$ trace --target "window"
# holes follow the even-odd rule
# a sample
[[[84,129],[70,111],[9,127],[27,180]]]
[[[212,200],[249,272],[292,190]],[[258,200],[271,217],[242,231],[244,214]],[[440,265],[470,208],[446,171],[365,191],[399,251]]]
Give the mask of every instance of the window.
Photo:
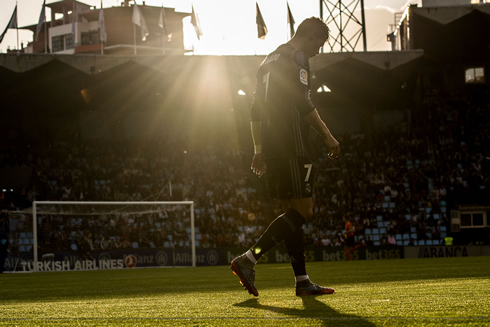
[[[471,214],[461,214],[461,225],[462,227],[466,227],[471,226]]]
[[[52,51],[55,52],[63,51],[64,49],[64,36],[62,35],[58,35],[60,36],[56,36],[52,37],[52,47],[53,47]]]
[[[484,226],[483,219],[483,214],[481,213],[474,213],[472,219],[473,217],[473,226]]]
[[[82,45],[86,45],[99,44],[99,33],[96,29],[95,31],[83,32],[81,33],[81,37]]]
[[[485,83],[484,68],[482,67],[472,67],[474,68],[470,68],[466,69],[465,76],[465,82],[468,84]]]
[[[73,49],[74,47],[74,39],[73,34],[69,33],[71,34],[66,34],[65,37],[66,43],[66,47],[67,51],[69,49]]]
[[[490,226],[488,223],[490,222],[488,216],[488,212],[483,212],[479,211],[481,212],[473,212],[461,214],[460,219],[460,226],[463,228],[480,227],[481,228],[485,227]],[[486,214],[487,216],[485,220],[485,218]],[[485,223],[486,220],[486,225]]]

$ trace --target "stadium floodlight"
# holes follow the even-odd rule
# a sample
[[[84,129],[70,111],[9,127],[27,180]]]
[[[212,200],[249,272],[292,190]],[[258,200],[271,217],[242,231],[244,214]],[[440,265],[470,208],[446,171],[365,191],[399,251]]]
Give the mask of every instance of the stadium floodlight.
[[[10,246],[16,260],[12,271],[50,271],[108,269],[159,266],[189,266],[196,267],[196,234],[193,201],[34,201],[31,209],[10,212],[11,227]],[[125,243],[117,247],[118,239],[124,239]]]

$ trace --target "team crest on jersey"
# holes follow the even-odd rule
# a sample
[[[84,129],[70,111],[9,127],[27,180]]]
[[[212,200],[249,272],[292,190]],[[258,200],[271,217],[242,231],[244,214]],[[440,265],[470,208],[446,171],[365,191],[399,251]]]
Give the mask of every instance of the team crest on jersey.
[[[308,74],[306,70],[305,69],[301,69],[300,72],[300,79],[301,83],[302,83],[306,85],[308,85]]]

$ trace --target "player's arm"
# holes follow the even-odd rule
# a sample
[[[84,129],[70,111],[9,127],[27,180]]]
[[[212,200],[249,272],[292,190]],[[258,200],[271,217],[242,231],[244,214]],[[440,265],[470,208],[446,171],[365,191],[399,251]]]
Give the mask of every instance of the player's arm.
[[[266,165],[262,158],[262,150],[261,135],[262,121],[251,121],[251,125],[252,135],[254,146],[254,155],[251,168],[255,174],[257,174],[260,178],[266,171]]]
[[[259,70],[257,82],[256,91],[254,95],[254,100],[251,109],[251,130],[254,147],[254,156],[252,162],[251,168],[255,174],[257,174],[260,178],[266,171],[266,165],[262,158],[262,125],[265,97],[263,94],[264,92],[262,83],[259,83],[259,79],[262,77]]]
[[[333,136],[328,128],[319,115],[317,110],[315,109],[309,113],[302,118],[321,136],[323,141],[328,148],[330,152],[329,153],[329,158],[336,158],[340,153],[340,147],[339,143]]]
[[[339,143],[332,135],[328,128],[319,115],[312,102],[310,96],[310,81],[309,81],[307,60],[302,52],[300,50],[294,54],[293,63],[295,70],[296,78],[294,97],[294,101],[297,109],[303,118],[315,131],[321,135],[323,141],[329,149],[329,158],[336,158],[340,152],[340,147]]]

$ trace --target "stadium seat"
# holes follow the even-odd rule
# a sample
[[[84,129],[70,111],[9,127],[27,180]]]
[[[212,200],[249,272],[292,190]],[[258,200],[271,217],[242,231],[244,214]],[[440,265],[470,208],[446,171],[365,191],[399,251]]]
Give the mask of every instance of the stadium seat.
[[[133,249],[137,249],[138,247],[138,242],[134,242],[133,241],[132,246]]]
[[[404,240],[409,240],[410,239],[410,235],[408,234],[403,234],[403,236],[402,236]]]
[[[395,237],[396,240],[398,241],[402,240],[402,235],[398,234],[396,234]]]
[[[373,240],[375,241],[379,241],[380,240],[380,236],[376,234],[377,235],[373,235]]]
[[[407,220],[411,220],[411,215],[410,214],[406,214],[405,217]]]
[[[396,245],[402,246],[403,245],[403,241],[402,240],[398,240],[396,243]]]
[[[416,239],[417,238],[417,234],[416,233],[412,233],[410,236],[411,238]]]
[[[411,233],[416,233],[416,228],[415,227],[411,227]]]
[[[440,215],[439,214],[435,214],[433,215],[434,219],[439,219],[440,217]]]
[[[440,243],[440,241],[438,240],[433,240],[433,245],[439,245]]]
[[[191,228],[186,228],[185,231],[186,229],[187,234],[191,234]]]
[[[24,238],[23,240],[23,244],[30,244],[30,240],[28,238]]]
[[[396,203],[392,202],[389,204],[390,209],[391,208],[396,208]]]
[[[446,230],[446,226],[441,226],[440,228],[441,232],[445,232]]]
[[[25,248],[26,252],[27,252],[31,251],[32,247],[32,245],[27,245],[29,246],[25,246]]]
[[[378,228],[382,228],[384,225],[382,221],[378,221],[377,224]]]
[[[378,241],[374,241],[374,245],[376,246],[380,246],[380,242]]]
[[[77,245],[73,243],[72,245],[71,243],[71,248],[73,251],[77,251]]]
[[[379,234],[379,229],[378,228],[374,228],[373,230],[372,228],[372,233],[375,234]]]
[[[19,245],[23,244],[23,240],[21,237],[19,240],[18,238],[18,243]]]
[[[23,245],[19,245],[19,251],[21,252],[25,252],[25,246]]]
[[[425,241],[423,240],[419,240],[418,243],[418,245],[425,245]]]
[[[441,212],[446,213],[446,207],[442,207],[441,210]]]
[[[382,208],[386,208],[385,209],[389,207],[389,204],[385,202],[385,203],[382,204]]]
[[[384,219],[383,218],[381,215],[377,215],[379,216],[376,216],[377,221],[380,222]]]
[[[170,240],[168,241],[172,241],[172,235],[167,235],[167,238]]]
[[[32,238],[33,236],[32,232],[27,232],[26,235],[28,238]]]
[[[384,201],[389,202],[390,200],[390,196],[384,196]]]
[[[426,245],[432,245],[432,243],[433,245],[432,240],[427,240],[426,243]]]
[[[385,234],[386,232],[386,228],[380,228],[379,231],[380,234]]]
[[[372,233],[371,229],[365,229],[365,234],[371,234]]]
[[[441,232],[441,238],[445,238],[446,236],[446,232]]]
[[[26,233],[22,232],[19,234],[20,239],[21,238],[25,238],[26,237]]]
[[[198,240],[195,241],[195,246],[198,247],[200,246],[200,241]]]
[[[201,240],[202,239],[202,235],[200,234],[195,234],[196,241],[197,240]]]
[[[170,243],[167,241],[164,242],[164,247],[166,248],[170,247]]]

